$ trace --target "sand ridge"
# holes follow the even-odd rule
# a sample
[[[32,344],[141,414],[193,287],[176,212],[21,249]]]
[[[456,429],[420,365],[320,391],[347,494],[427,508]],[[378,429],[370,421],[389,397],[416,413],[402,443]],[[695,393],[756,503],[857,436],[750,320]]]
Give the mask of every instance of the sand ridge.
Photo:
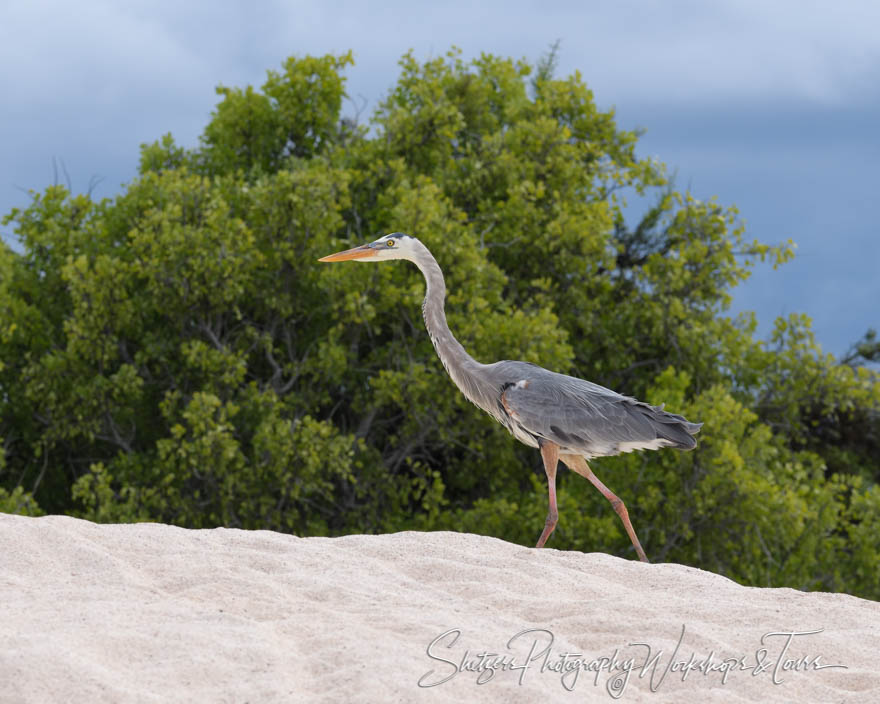
[[[447,702],[553,702],[557,701],[696,702],[880,701],[880,603],[845,595],[743,587],[719,575],[676,564],[643,564],[606,555],[526,548],[483,536],[443,532],[305,539],[266,531],[190,530],[158,524],[100,525],[64,516],[34,518],[0,515],[0,702]]]

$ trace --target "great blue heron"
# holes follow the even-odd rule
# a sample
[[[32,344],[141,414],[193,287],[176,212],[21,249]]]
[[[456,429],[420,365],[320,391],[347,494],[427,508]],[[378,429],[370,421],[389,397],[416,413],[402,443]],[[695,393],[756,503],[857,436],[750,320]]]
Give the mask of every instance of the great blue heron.
[[[562,460],[570,469],[588,479],[606,498],[620,517],[641,561],[649,562],[633,528],[624,503],[598,479],[587,464],[587,459],[639,450],[669,447],[690,450],[696,446],[695,435],[702,425],[587,381],[550,371],[530,363],[506,360],[490,364],[481,364],[472,358],[450,332],[444,312],[445,284],[441,269],[427,247],[416,238],[402,233],[393,233],[361,246],[321,258],[322,263],[354,260],[366,262],[406,259],[416,264],[424,276],[427,288],[423,306],[423,317],[432,342],[447,372],[466,398],[500,422],[517,440],[540,450],[548,480],[549,507],[545,525],[536,547],[543,547],[558,521],[555,481],[558,461]]]

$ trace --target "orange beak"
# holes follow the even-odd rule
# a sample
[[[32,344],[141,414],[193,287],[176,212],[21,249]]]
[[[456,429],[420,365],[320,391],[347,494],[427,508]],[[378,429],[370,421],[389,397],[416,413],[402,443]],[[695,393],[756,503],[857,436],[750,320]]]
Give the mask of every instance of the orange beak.
[[[336,253],[321,258],[317,261],[324,262],[335,262],[373,257],[377,254],[377,250],[373,249],[370,245],[366,244],[361,246]]]

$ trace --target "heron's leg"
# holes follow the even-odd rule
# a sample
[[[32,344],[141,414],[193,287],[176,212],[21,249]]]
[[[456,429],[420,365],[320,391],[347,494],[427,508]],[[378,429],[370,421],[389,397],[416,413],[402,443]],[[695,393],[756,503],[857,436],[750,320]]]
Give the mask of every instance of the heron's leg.
[[[577,455],[563,455],[561,459],[569,468],[586,478],[598,489],[609,502],[621,519],[640,560],[644,562],[649,562],[632,526],[625,504],[597,478],[588,465],[583,456]]]
[[[546,541],[557,525],[558,517],[556,494],[556,475],[559,456],[559,446],[554,443],[545,440],[541,442],[540,448],[546,474],[548,479],[549,499],[549,506],[544,528],[536,546],[538,548],[542,548]]]

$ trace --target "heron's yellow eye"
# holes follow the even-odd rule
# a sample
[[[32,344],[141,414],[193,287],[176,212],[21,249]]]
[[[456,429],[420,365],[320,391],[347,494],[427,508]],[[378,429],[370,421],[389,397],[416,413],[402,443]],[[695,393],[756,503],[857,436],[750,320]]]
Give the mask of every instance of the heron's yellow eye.
[[[386,244],[388,247],[392,247],[395,245],[395,241],[392,239],[388,239],[387,241],[386,239]]]

